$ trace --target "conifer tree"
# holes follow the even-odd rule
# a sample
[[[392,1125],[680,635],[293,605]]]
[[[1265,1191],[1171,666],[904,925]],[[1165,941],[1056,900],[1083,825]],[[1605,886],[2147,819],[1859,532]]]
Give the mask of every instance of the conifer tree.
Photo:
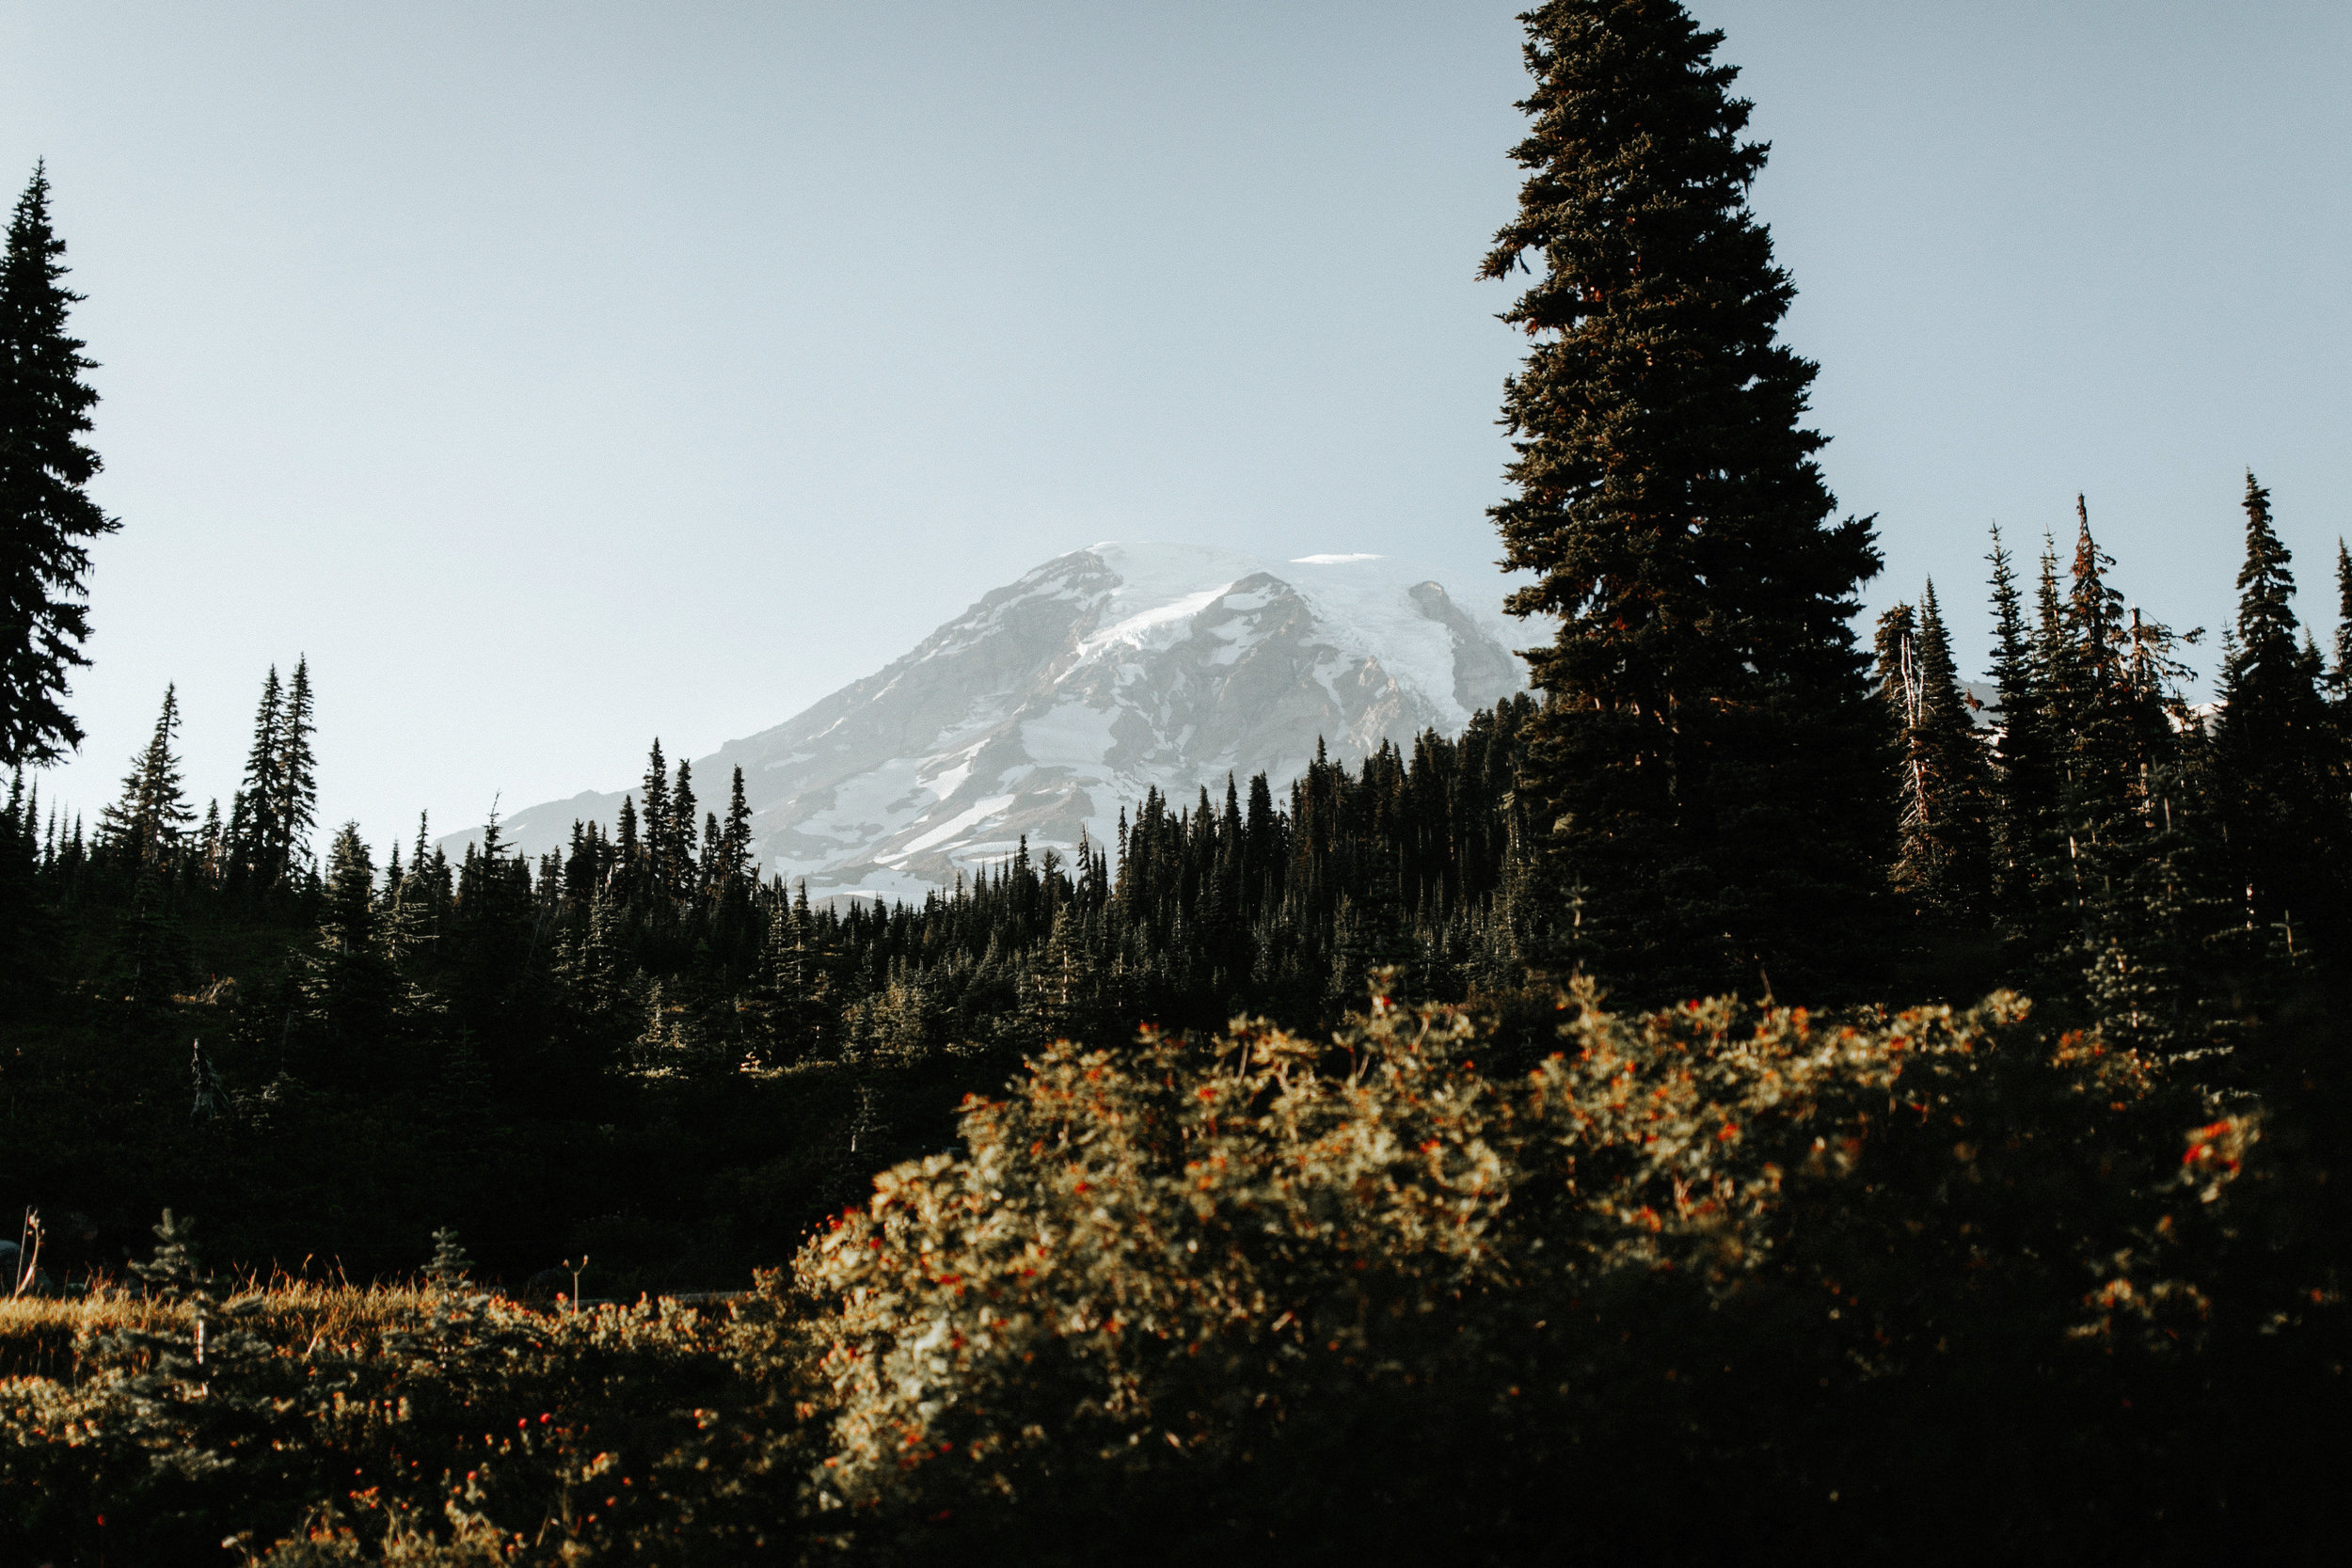
[[[175,746],[180,719],[176,700],[176,686],[167,686],[162,710],[148,746],[133,757],[132,771],[125,777],[121,796],[101,816],[100,835],[109,853],[133,871],[164,872],[194,814],[185,801]]]
[[[80,745],[84,731],[64,706],[72,670],[87,666],[88,543],[119,528],[87,493],[102,461],[85,440],[98,396],[83,378],[94,365],[67,326],[70,307],[85,297],[65,288],[64,245],[52,229],[45,169],[39,165],[12,214],[0,269],[0,767],[46,764]]]
[[[2331,689],[2340,709],[2352,696],[2352,551],[2340,537],[2336,569],[2339,595],[2338,623],[2334,643],[2334,663],[2330,673]]]
[[[1995,526],[1990,557],[1995,631],[1994,679],[1998,708],[1988,827],[1993,863],[1989,889],[1994,915],[2014,960],[2029,954],[2043,930],[2042,911],[2050,896],[2042,836],[2057,811],[2050,721],[2036,648],[2026,619],[2012,564]],[[2045,556],[2049,600],[2055,602],[2054,563]]]
[[[264,886],[274,885],[281,869],[273,861],[279,836],[277,822],[283,694],[274,663],[266,675],[241,787],[233,799],[230,833],[237,863]]]
[[[1529,658],[1547,698],[1530,767],[1563,881],[1573,891],[1578,955],[1638,996],[1757,985],[1758,970],[1812,996],[1851,989],[1888,826],[1877,758],[1883,729],[1850,626],[1856,587],[1879,568],[1867,520],[1830,521],[1834,502],[1814,458],[1824,439],[1802,425],[1816,368],[1776,340],[1794,290],[1745,199],[1767,149],[1740,138],[1751,106],[1729,93],[1736,71],[1712,60],[1722,34],[1703,31],[1675,0],[1553,0],[1525,14],[1533,132],[1512,153],[1528,171],[1518,216],[1501,230],[1482,274],[1499,279],[1536,260],[1542,271],[1503,318],[1534,340],[1521,371],[1507,382],[1502,420],[1515,440],[1514,498],[1492,509],[1511,566],[1539,574],[1509,602],[1515,613],[1559,616],[1558,637]]]
[[[718,873],[727,887],[740,888],[749,881],[752,868],[752,813],[746,801],[742,768],[737,765],[732,772],[727,811],[721,839],[721,864]]]
[[[2069,589],[2058,606],[2053,561],[2045,556],[2042,655],[2058,788],[2042,849],[2057,899],[2043,975],[2060,994],[2074,993],[2114,1041],[2150,1048],[2179,1047],[2203,1028],[2215,980],[2206,950],[2213,927],[2210,847],[2197,784],[2201,774],[2183,744],[2194,728],[2173,689],[2185,673],[2173,652],[2181,638],[2132,610],[2107,578],[2114,561],[2094,541],[2084,499],[2077,497],[2078,531]]]
[[[1909,606],[1898,606],[1881,625],[1881,682],[1899,731],[1898,780],[1900,806],[1898,851],[1891,872],[1895,887],[1939,926],[1971,925],[1981,915],[1987,899],[1989,864],[1983,756],[1931,580],[1926,586],[1915,617]]]
[[[2307,651],[2290,602],[2295,590],[2290,553],[2273,527],[2268,491],[2249,472],[2244,500],[2248,549],[2237,581],[2240,595],[2216,738],[2220,777],[2227,782],[2229,832],[2247,884],[2250,916],[2258,926],[2294,920],[2323,925],[2331,949],[2340,942],[2344,923],[2340,910],[2345,845],[2344,745],[2320,686],[2325,674],[2315,649]]]
[[[580,1004],[593,1013],[611,1006],[620,992],[621,968],[613,928],[615,918],[612,900],[600,884],[591,890],[586,921],[581,932],[580,947],[571,978]]]
[[[349,1059],[348,1046],[369,1044],[385,1021],[392,997],[392,974],[379,935],[372,857],[354,822],[345,823],[332,841],[315,951],[309,958],[301,988],[314,1029],[336,1053],[327,1064],[330,1074],[350,1077],[363,1065]]]
[[[165,1210],[151,1260],[131,1264],[150,1301],[165,1307],[151,1327],[142,1316],[131,1317],[105,1338],[96,1359],[116,1369],[104,1386],[125,1410],[125,1434],[160,1478],[201,1484],[234,1467],[249,1481],[282,1478],[292,1467],[289,1439],[301,1433],[301,1421],[282,1419],[289,1409],[306,1407],[342,1385],[339,1378],[297,1377],[266,1341],[245,1326],[245,1319],[262,1301],[253,1294],[225,1301],[196,1260],[191,1224]],[[168,1502],[197,1513],[199,1494],[166,1494]]]
[[[657,736],[651,746],[645,775],[641,785],[638,822],[643,840],[647,891],[658,893],[669,886],[674,874],[672,850],[673,818],[670,803],[668,773],[660,740]],[[626,836],[629,824],[625,816],[621,830]]]
[[[618,809],[613,845],[616,884],[624,895],[638,884],[640,863],[644,857],[636,810],[629,797],[624,795]]]
[[[674,899],[685,896],[693,887],[698,830],[697,802],[691,784],[691,764],[683,757],[677,765],[671,795],[666,837],[667,891]]]
[[[475,1031],[496,1061],[541,969],[528,862],[510,853],[493,804],[478,848],[469,844],[459,876],[453,930],[452,999],[460,1023]]]
[[[314,731],[312,697],[306,657],[300,657],[287,688],[279,728],[278,761],[274,782],[272,863],[280,876],[288,875],[310,857],[310,832],[315,824],[316,782],[315,758],[310,739]]]
[[[199,830],[196,847],[198,872],[206,883],[216,885],[222,874],[226,848],[225,830],[216,798],[209,799],[202,822]]]
[[[428,814],[421,812],[410,867],[388,888],[389,903],[383,928],[388,955],[396,965],[408,966],[420,961],[438,934],[448,900],[448,866],[443,852],[429,846]]]
[[[37,950],[36,932],[44,924],[39,892],[43,855],[40,840],[37,793],[28,792],[21,768],[13,773],[5,808],[0,810],[0,951],[8,957],[0,966],[0,1003],[36,990],[46,980],[44,953]]]

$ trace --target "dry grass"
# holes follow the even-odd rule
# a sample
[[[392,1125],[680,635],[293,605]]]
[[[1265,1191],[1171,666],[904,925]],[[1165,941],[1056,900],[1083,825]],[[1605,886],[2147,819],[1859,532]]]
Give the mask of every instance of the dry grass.
[[[281,1275],[268,1279],[250,1275],[228,1294],[260,1294],[262,1303],[244,1323],[274,1343],[290,1346],[332,1345],[361,1354],[374,1354],[389,1330],[416,1320],[427,1304],[427,1292],[416,1284],[355,1286]],[[185,1316],[184,1312],[117,1285],[101,1282],[83,1297],[0,1297],[0,1377],[35,1376],[71,1382],[74,1374],[79,1338],[127,1326],[152,1326]]]

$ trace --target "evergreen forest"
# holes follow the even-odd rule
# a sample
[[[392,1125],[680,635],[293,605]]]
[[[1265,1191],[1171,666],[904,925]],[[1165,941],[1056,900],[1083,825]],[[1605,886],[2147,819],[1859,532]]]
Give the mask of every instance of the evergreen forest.
[[[1449,735],[1133,803],[1110,842],[1021,849],[915,904],[820,897],[762,871],[742,775],[700,781],[653,741],[633,797],[534,859],[490,826],[453,861],[430,831],[381,845],[319,816],[317,712],[337,697],[301,654],[264,673],[241,777],[186,779],[176,690],[94,820],[43,798],[44,768],[84,739],[69,709],[100,535],[90,390],[42,170],[14,209],[0,299],[0,1203],[20,1242],[0,1261],[0,1562],[1142,1561],[1719,1560],[1739,1557],[2185,1560],[2219,1549],[2315,1558],[2342,1509],[2352,866],[2352,552],[2338,545],[2330,611],[2312,615],[2258,477],[2213,520],[2245,541],[2209,700],[2186,662],[2206,636],[2137,610],[2081,496],[2063,529],[1987,540],[1979,582],[1928,583],[1863,626],[1859,594],[1887,564],[1874,520],[1839,515],[1804,419],[1815,369],[1778,332],[1795,292],[1746,196],[1765,159],[1713,34],[1673,0],[1549,0],[1527,12],[1522,197],[1484,260],[1528,346],[1502,404],[1514,455],[1491,519],[1532,627],[1531,688]],[[1954,653],[1963,616],[1995,650],[1979,681]]]

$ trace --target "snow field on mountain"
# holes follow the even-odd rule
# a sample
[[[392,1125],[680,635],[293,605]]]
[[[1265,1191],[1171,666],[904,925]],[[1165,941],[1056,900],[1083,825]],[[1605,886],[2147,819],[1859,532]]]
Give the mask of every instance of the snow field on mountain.
[[[1178,808],[1263,770],[1280,789],[1302,770],[1321,739],[1335,759],[1355,761],[1386,739],[1406,744],[1424,727],[1455,734],[1473,711],[1522,688],[1525,673],[1508,649],[1525,633],[1500,615],[1501,581],[1457,597],[1406,562],[1358,553],[1277,561],[1199,545],[1104,543],[1048,562],[950,619],[906,656],[784,723],[691,763],[702,795],[719,798],[730,768],[742,767],[763,873],[807,881],[812,895],[915,897],[1011,854],[1025,836],[1034,853],[1110,842],[1118,816],[1156,787]],[[608,825],[621,797],[586,795],[516,814],[503,827],[527,854],[564,844],[581,807]]]

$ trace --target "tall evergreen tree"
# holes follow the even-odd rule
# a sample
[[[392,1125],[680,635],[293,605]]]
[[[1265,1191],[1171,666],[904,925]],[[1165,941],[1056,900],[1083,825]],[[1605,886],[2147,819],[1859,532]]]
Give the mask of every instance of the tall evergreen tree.
[[[1978,737],[1974,704],[1961,683],[1950,640],[1931,579],[1924,585],[1920,608],[1919,682],[1922,694],[1919,740],[1926,770],[1934,780],[1942,802],[1930,824],[1934,896],[1971,924],[1985,913],[1990,893],[1990,838],[1987,765],[1983,742]]]
[[[8,958],[0,967],[0,1007],[17,996],[37,991],[47,980],[43,945],[34,940],[45,923],[38,891],[43,860],[37,793],[28,791],[22,768],[13,771],[5,808],[0,808],[0,950]]]
[[[673,898],[684,897],[694,886],[695,853],[698,842],[697,800],[691,784],[691,763],[682,757],[677,765],[671,793],[668,832],[669,866],[668,891]]]
[[[2015,961],[2030,954],[2041,931],[2039,913],[2050,896],[2040,836],[2057,809],[2052,751],[2054,743],[2035,641],[2026,621],[2011,559],[1994,527],[1990,557],[1995,636],[1994,676],[1997,705],[1989,819],[1991,867],[1989,886],[1993,914]],[[2045,558],[2049,599],[2055,603],[2054,563]]]
[[[737,765],[732,772],[727,811],[721,837],[722,864],[717,873],[725,887],[739,889],[748,883],[752,869],[752,812],[746,800],[742,769]]]
[[[1543,272],[1503,317],[1534,340],[1521,372],[1507,382],[1502,421],[1515,440],[1514,498],[1492,509],[1511,566],[1539,574],[1509,602],[1515,613],[1559,616],[1557,638],[1529,658],[1548,703],[1538,718],[1530,784],[1549,821],[1559,877],[1574,890],[1579,957],[1641,996],[1756,984],[1757,971],[1815,996],[1851,989],[1887,827],[1878,757],[1883,728],[1850,624],[1856,588],[1880,566],[1868,520],[1830,521],[1834,503],[1814,457],[1825,440],[1802,425],[1816,368],[1776,339],[1794,292],[1746,198],[1767,149],[1741,138],[1751,106],[1729,93],[1736,71],[1712,61],[1721,33],[1702,31],[1676,0],[1552,0],[1525,14],[1533,131],[1512,154],[1529,171],[1517,217],[1499,232],[1482,275],[1502,279],[1537,257]]]
[[[660,739],[656,737],[651,747],[645,774],[641,786],[638,820],[643,841],[647,890],[657,894],[668,886],[674,874],[673,837],[673,815],[670,807],[668,772]],[[628,824],[623,821],[624,834]]]
[[[353,1058],[352,1047],[368,1045],[381,1028],[391,1001],[394,977],[379,933],[373,859],[354,822],[342,826],[330,846],[316,945],[304,969],[301,989],[310,1021],[325,1054],[322,1063],[329,1076],[352,1080],[369,1064]]]
[[[275,883],[279,870],[273,862],[279,836],[277,827],[283,693],[274,663],[266,676],[241,785],[232,802],[230,836],[237,866],[265,886]]]
[[[2259,926],[2285,920],[2322,923],[2333,946],[2343,923],[2339,911],[2346,834],[2343,742],[2322,689],[2325,672],[2315,649],[2308,649],[2290,603],[2295,590],[2290,553],[2273,526],[2268,491],[2249,472],[2242,504],[2246,514],[2246,557],[2236,581],[2240,595],[2216,738],[2220,778],[2226,782],[2231,839],[2244,869],[2252,917]]]
[[[316,787],[315,760],[310,738],[314,731],[312,696],[306,657],[300,657],[287,688],[278,734],[278,757],[274,784],[273,862],[280,876],[290,875],[309,858],[310,831],[315,824]]]
[[[120,796],[101,816],[100,836],[109,854],[132,871],[165,872],[194,813],[186,803],[175,745],[180,721],[175,687],[168,685],[161,712],[149,744],[135,755]]]
[[[0,767],[45,764],[79,745],[84,732],[64,706],[72,670],[87,666],[88,542],[119,529],[86,491],[103,465],[85,440],[98,396],[82,376],[94,366],[68,327],[69,308],[85,297],[65,288],[64,245],[52,230],[45,170],[38,165],[11,216],[0,273]]]
[[[2207,948],[2213,927],[2209,851],[2195,762],[2183,746],[2194,726],[2173,689],[2185,673],[2174,656],[2175,635],[2126,608],[2107,576],[2114,562],[2091,534],[2085,499],[2077,496],[2078,532],[2069,585],[2060,603],[2052,558],[2045,555],[2038,663],[2047,696],[2058,790],[2041,848],[2052,892],[2038,982],[2056,994],[2078,996],[2090,1014],[2118,1042],[2168,1049],[2190,1039],[2202,1026],[2214,983]]]

